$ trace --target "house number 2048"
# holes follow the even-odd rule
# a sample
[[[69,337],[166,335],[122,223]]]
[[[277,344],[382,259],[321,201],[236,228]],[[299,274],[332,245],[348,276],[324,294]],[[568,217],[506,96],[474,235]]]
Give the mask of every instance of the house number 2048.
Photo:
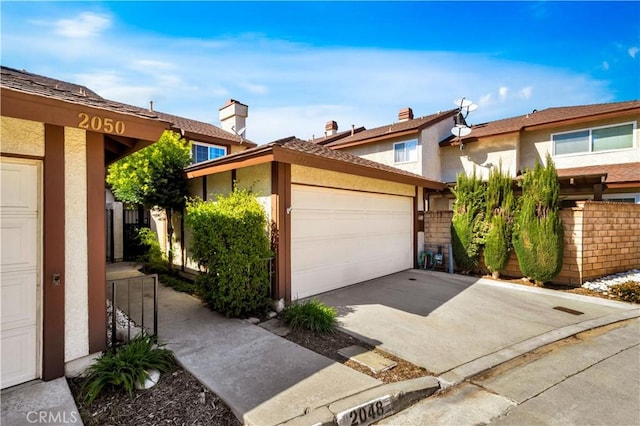
[[[78,124],[79,128],[96,131],[121,135],[125,133],[125,123],[119,120],[97,116],[95,116],[82,112],[78,114],[80,120]]]

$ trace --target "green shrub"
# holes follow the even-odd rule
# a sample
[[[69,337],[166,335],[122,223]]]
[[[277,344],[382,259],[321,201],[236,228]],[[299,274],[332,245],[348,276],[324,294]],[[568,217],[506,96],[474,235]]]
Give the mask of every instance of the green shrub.
[[[486,193],[486,220],[484,242],[484,258],[487,268],[494,273],[498,273],[506,268],[510,252],[512,246],[511,241],[513,221],[513,216],[515,208],[515,199],[513,193],[511,177],[502,172],[502,165],[500,167],[491,171],[488,179]]]
[[[192,232],[191,254],[203,271],[196,279],[199,294],[215,310],[227,316],[240,316],[260,309],[268,303],[270,286],[268,262],[271,255],[266,215],[256,196],[245,190],[235,190],[227,196],[219,196],[216,201],[192,201],[188,203],[185,220]]]
[[[629,281],[624,283],[614,285],[609,288],[610,295],[620,300],[627,302],[636,303],[640,303],[640,282]]]
[[[148,228],[142,227],[138,233],[138,238],[141,244],[146,248],[147,252],[140,260],[147,263],[149,272],[162,273],[167,272],[167,260],[162,251],[160,245],[157,234]]]
[[[525,173],[521,183],[523,193],[516,219],[513,236],[513,245],[516,252],[521,271],[525,276],[534,280],[539,284],[550,281],[557,276],[562,267],[563,256],[564,234],[563,224],[558,212],[560,203],[559,194],[559,184],[556,171],[551,157],[547,155],[547,164],[545,168],[537,161],[534,169]]]
[[[174,354],[169,350],[157,345],[151,336],[141,334],[132,339],[128,344],[113,351],[108,351],[102,354],[86,371],[86,375],[83,385],[82,390],[85,395],[85,401],[89,406],[105,387],[121,387],[132,396],[136,381],[143,382],[149,378],[148,370],[154,369],[163,372],[167,371],[175,364]]]
[[[313,331],[320,332],[333,332],[337,324],[337,312],[335,308],[326,305],[318,300],[313,299],[302,303],[294,302],[283,310],[283,318],[293,330],[303,328]]]
[[[474,271],[478,268],[480,252],[482,245],[482,232],[484,215],[485,187],[477,176],[474,169],[473,174],[469,177],[462,173],[457,176],[456,188],[452,190],[456,198],[451,228],[453,254],[458,268],[464,272]]]

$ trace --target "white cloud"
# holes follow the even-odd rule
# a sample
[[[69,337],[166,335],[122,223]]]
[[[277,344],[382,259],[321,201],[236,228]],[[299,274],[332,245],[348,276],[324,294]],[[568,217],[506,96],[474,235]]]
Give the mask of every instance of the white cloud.
[[[89,12],[85,12],[72,19],[61,19],[54,21],[53,25],[57,34],[67,37],[74,38],[88,38],[96,36],[111,26],[111,19],[105,15],[101,15]]]
[[[506,100],[509,90],[508,87],[503,86],[501,87],[500,87],[498,91],[499,95],[500,101],[503,102]]]
[[[640,50],[637,46],[634,46],[628,49],[628,53],[631,57],[635,59],[637,54]]]
[[[605,70],[609,70],[610,66],[608,62],[607,61],[603,61],[602,64],[602,69]]]
[[[420,51],[333,47],[317,47],[247,35],[220,39],[165,38],[141,34],[110,32],[92,40],[89,49],[84,41],[45,31],[51,27],[26,27],[24,33],[3,35],[3,59],[8,54],[12,61],[8,65],[82,84],[110,99],[143,107],[152,99],[156,110],[218,124],[218,110],[230,97],[249,105],[247,138],[262,143],[294,134],[304,139],[322,135],[326,121],[336,120],[343,131],[353,125],[371,128],[394,122],[400,109],[409,106],[417,117],[455,108],[452,100],[465,97],[481,106],[470,117],[474,123],[516,115],[551,106],[604,102],[612,99],[605,83],[567,70],[499,59],[481,55]],[[508,87],[521,89],[511,92]]]
[[[527,87],[522,88],[519,92],[520,97],[524,99],[530,99],[532,95],[533,89],[531,86],[527,86]]]

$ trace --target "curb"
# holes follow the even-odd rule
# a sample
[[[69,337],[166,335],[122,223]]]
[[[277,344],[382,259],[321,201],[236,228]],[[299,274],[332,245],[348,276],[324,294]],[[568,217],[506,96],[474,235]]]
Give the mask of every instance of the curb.
[[[589,330],[618,322],[640,317],[640,307],[632,310],[607,315],[550,331],[507,347],[491,354],[486,355],[452,369],[437,377],[438,382],[443,390],[459,384],[470,378],[539,348]]]
[[[345,424],[352,424],[349,415],[352,411],[357,415],[359,409],[363,409],[363,412],[377,404],[377,409],[384,412],[366,419],[370,421],[361,421],[356,424],[367,425],[403,410],[419,400],[432,395],[440,389],[438,378],[429,376],[381,385],[375,387],[333,402],[327,405],[316,408],[301,416],[289,420],[279,425],[296,426],[309,425],[320,426],[329,426]]]

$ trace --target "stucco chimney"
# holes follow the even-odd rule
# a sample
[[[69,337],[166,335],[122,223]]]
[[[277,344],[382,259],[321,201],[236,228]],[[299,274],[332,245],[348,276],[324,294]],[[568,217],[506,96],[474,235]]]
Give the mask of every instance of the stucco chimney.
[[[246,119],[248,116],[248,106],[243,104],[238,101],[230,98],[225,105],[219,109],[219,117],[222,129],[228,132],[239,135],[242,131],[243,133],[246,126]]]
[[[328,136],[334,135],[337,133],[338,129],[338,124],[334,121],[328,121],[325,126],[325,135]]]
[[[405,121],[412,120],[414,117],[412,109],[410,107],[406,107],[406,108],[401,109],[398,115],[398,117],[399,121]]]

